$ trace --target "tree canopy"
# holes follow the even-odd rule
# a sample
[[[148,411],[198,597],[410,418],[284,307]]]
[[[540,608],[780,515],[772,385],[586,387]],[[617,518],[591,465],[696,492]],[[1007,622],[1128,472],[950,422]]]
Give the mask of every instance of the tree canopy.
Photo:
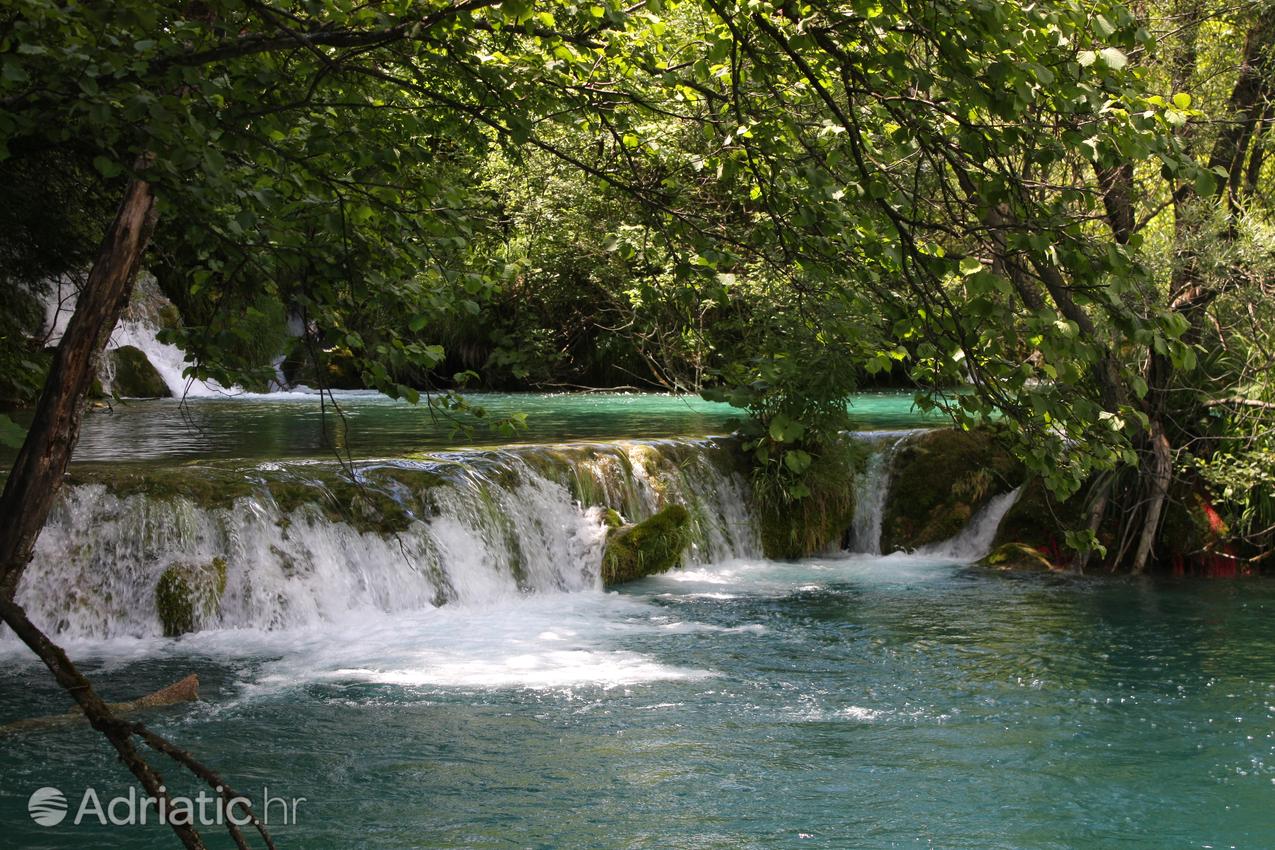
[[[341,380],[407,399],[475,384],[521,387],[619,383],[700,392],[749,410],[743,441],[767,496],[788,507],[815,504],[841,472],[835,439],[855,389],[881,380],[908,386],[963,427],[991,424],[1058,500],[1073,495],[1085,508],[1067,538],[1081,558],[1140,573],[1154,560],[1167,513],[1200,498],[1223,509],[1239,561],[1261,561],[1275,534],[1272,463],[1270,138],[1275,10],[1267,1],[961,0],[526,2],[482,0],[121,0],[111,3],[12,0],[0,12],[0,282],[7,305],[0,331],[0,391],[10,403],[40,402],[0,506],[12,526],[0,540],[2,613],[69,687],[148,788],[158,785],[120,726],[65,659],[11,602],[75,442],[94,363],[141,267],[153,274],[183,319],[164,333],[190,353],[190,376],[255,387],[267,381],[275,355],[320,387]],[[52,353],[31,340],[41,289],[60,276],[78,281],[81,302],[63,343]]]
[[[964,424],[998,418],[1021,455],[1063,496],[1091,482],[1096,471],[1155,466],[1152,432],[1168,430],[1167,394],[1181,381],[1200,384],[1208,294],[1239,286],[1212,234],[1253,260],[1263,168],[1270,12],[1262,5],[968,2],[717,3],[265,2],[63,4],[15,2],[2,17],[0,152],[26,239],[10,241],[6,286],[30,286],[56,273],[81,273],[126,181],[142,174],[156,195],[160,217],[145,260],[186,320],[168,335],[192,353],[192,376],[260,384],[267,366],[251,343],[265,339],[303,361],[343,357],[358,383],[413,400],[424,390],[502,375],[506,383],[579,378],[707,391],[755,413],[758,464],[797,478],[844,419],[844,399],[874,375],[907,380]],[[1200,403],[1246,421],[1264,408],[1217,399],[1262,400],[1246,354],[1210,382]],[[60,207],[53,214],[32,183],[46,180]],[[280,331],[288,315],[303,323],[301,337]],[[1195,462],[1218,474],[1212,451]]]

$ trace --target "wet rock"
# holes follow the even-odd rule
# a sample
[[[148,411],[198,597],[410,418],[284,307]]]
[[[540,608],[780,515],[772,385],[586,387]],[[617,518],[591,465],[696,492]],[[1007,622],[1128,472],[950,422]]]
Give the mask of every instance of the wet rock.
[[[171,397],[172,393],[158,372],[141,350],[133,346],[123,346],[106,353],[110,361],[110,372],[113,376],[111,384],[113,393],[121,397],[130,398],[164,398]]]
[[[677,566],[690,541],[690,514],[684,506],[675,504],[667,507],[642,522],[615,528],[608,535],[602,563],[602,576],[604,584],[608,586],[635,580],[650,575],[664,572]]]
[[[216,616],[226,585],[227,564],[224,558],[214,558],[211,562],[199,564],[176,562],[170,565],[161,576],[155,591],[156,605],[165,636],[174,637],[193,631]]]

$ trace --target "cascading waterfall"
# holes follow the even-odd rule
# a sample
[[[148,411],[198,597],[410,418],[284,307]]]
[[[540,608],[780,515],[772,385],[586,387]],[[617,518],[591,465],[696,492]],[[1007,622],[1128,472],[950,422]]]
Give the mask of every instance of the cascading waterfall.
[[[89,638],[156,635],[163,631],[156,588],[169,570],[219,571],[224,583],[212,604],[194,611],[194,628],[291,628],[331,621],[358,610],[395,612],[453,603],[482,605],[529,594],[597,590],[608,525],[605,512],[616,511],[627,522],[641,521],[670,504],[684,504],[690,515],[691,543],[683,562],[691,566],[762,556],[746,483],[736,468],[731,445],[716,439],[672,439],[445,452],[411,459],[360,462],[349,472],[327,461],[270,462],[245,469],[227,465],[134,467],[124,464],[79,467],[41,535],[18,596],[37,621],[56,633]],[[855,435],[871,452],[855,484],[858,497],[851,551],[877,555],[894,449],[911,431]],[[993,498],[957,537],[914,554],[953,560],[972,560],[986,554],[1001,519],[1018,496],[1016,491]]]
[[[358,489],[329,463],[266,464],[247,470],[192,468],[147,469],[121,479],[114,468],[77,472],[82,483],[70,486],[45,527],[18,595],[36,620],[57,633],[92,638],[154,635],[163,631],[155,592],[165,571],[219,563],[226,579],[218,604],[196,614],[198,628],[287,628],[327,621],[351,610],[401,611],[446,603],[481,604],[523,594],[596,589],[607,528],[602,512],[608,508],[635,522],[676,501],[689,507],[693,542],[686,561],[697,564],[759,554],[743,481],[731,468],[727,450],[710,439],[512,448],[503,450],[447,453],[423,459],[358,464]],[[166,479],[203,479],[207,486],[198,496]],[[351,506],[346,516],[333,511],[337,487]]]
[[[870,450],[864,469],[855,476],[855,515],[849,538],[849,550],[856,553],[875,555],[881,554],[880,545],[882,524],[889,491],[891,469],[895,450],[910,435],[916,431],[895,431],[863,432],[851,435],[853,439],[865,445]]]
[[[108,343],[107,350],[131,346],[135,347],[144,353],[174,397],[209,397],[241,392],[238,388],[227,389],[215,381],[206,381],[187,378],[183,373],[188,364],[184,352],[176,345],[160,342],[157,336],[159,328],[144,319],[138,320],[124,319],[115,328]],[[109,393],[113,376],[109,373],[102,375],[104,387]]]
[[[135,287],[128,310],[112,332],[106,347],[108,351],[131,345],[143,352],[174,397],[207,397],[242,392],[237,388],[227,388],[214,381],[191,380],[182,375],[188,364],[184,353],[178,346],[158,341],[160,328],[159,311],[172,305],[163,295],[152,277],[141,274]],[[43,334],[48,345],[59,343],[76,305],[75,289],[71,281],[63,278],[51,282],[45,298],[45,323]],[[114,378],[109,358],[104,358],[101,378],[104,389],[109,393]]]

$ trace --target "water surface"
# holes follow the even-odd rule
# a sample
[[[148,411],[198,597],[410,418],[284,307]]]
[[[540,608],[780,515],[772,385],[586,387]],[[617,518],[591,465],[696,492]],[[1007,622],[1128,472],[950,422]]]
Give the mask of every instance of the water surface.
[[[282,847],[327,848],[1018,848],[1267,848],[1275,830],[1275,590],[1261,582],[1117,582],[998,576],[934,559],[856,556],[791,564],[737,561],[666,575],[614,593],[539,594],[476,607],[454,606],[392,615],[366,611],[313,629],[209,631],[176,641],[128,640],[70,646],[114,699],[137,695],[195,670],[202,675],[207,703],[151,715],[157,727],[207,759],[252,794],[303,796],[298,824],[277,829]],[[85,786],[121,793],[129,779],[92,732],[77,730],[1,739],[0,814],[11,847],[171,847],[174,839],[158,828],[36,827],[24,814],[26,795],[41,785],[59,786],[75,801]],[[13,649],[0,666],[0,720],[59,710],[66,704],[43,670]]]
[[[548,443],[565,441],[727,434],[739,426],[741,410],[694,396],[641,393],[542,394],[534,393],[474,393],[465,397],[486,412],[484,419],[450,417],[427,406],[392,400],[372,391],[336,392],[337,407],[323,407],[316,393],[298,392],[160,400],[115,402],[112,409],[97,411],[88,417],[74,458],[81,461],[208,458],[212,457],[267,458],[331,456],[332,445],[359,457],[384,457],[425,450],[470,445],[497,445],[511,442]],[[850,406],[854,427],[863,429],[904,428],[937,422],[914,407],[910,393],[872,393],[855,396]],[[527,427],[510,436],[486,424],[519,413],[527,414]]]

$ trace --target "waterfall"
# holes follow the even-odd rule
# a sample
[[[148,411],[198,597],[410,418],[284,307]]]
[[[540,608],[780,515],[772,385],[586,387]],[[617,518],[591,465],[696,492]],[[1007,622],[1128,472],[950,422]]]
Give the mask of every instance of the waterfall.
[[[239,388],[226,388],[214,381],[190,380],[183,375],[187,362],[185,353],[176,345],[160,342],[157,337],[162,325],[161,312],[172,309],[171,303],[160,291],[152,275],[142,274],[138,278],[127,311],[113,330],[106,346],[107,351],[129,346],[139,349],[154,367],[174,397],[206,397],[240,392]],[[42,332],[47,345],[55,345],[60,341],[76,305],[76,290],[72,281],[64,277],[50,282],[45,301],[45,324]],[[103,358],[101,380],[104,388],[109,394],[114,376],[109,358]]]
[[[855,512],[848,539],[848,551],[856,554],[881,555],[881,533],[891,485],[893,463],[897,449],[911,436],[921,433],[923,428],[896,431],[862,432],[851,434],[852,438],[866,447],[869,453],[863,468],[855,477]],[[995,496],[974,515],[960,532],[949,540],[916,549],[913,554],[952,561],[976,561],[989,552],[1001,521],[1017,500],[1021,487],[1010,492]]]
[[[224,589],[217,604],[197,613],[197,628],[287,628],[331,621],[353,610],[400,611],[450,603],[483,604],[521,595],[599,589],[600,563],[607,530],[603,510],[616,510],[628,521],[642,520],[673,501],[687,506],[692,518],[692,543],[685,561],[698,564],[760,554],[746,502],[747,485],[732,467],[728,449],[711,440],[667,440],[441,453],[428,458],[360,463],[355,468],[357,485],[328,462],[268,463],[247,469],[211,466],[77,469],[41,535],[17,596],[38,623],[56,633],[87,638],[158,635],[162,630],[155,591],[166,571],[217,564],[224,574]]]
[[[889,491],[891,469],[895,450],[913,431],[860,432],[852,435],[853,439],[867,446],[870,452],[865,466],[855,477],[855,514],[849,537],[849,551],[862,554],[879,555],[882,523]]]
[[[174,397],[208,397],[241,392],[238,387],[227,389],[217,382],[189,379],[183,373],[188,364],[185,353],[176,345],[160,342],[157,337],[159,328],[146,320],[132,320],[127,318],[120,321],[110,336],[107,351],[131,345],[144,353]],[[110,391],[112,374],[102,375],[104,390]]]
[[[973,516],[962,531],[947,541],[918,549],[915,554],[955,561],[976,561],[989,553],[1002,519],[1014,505],[1022,490],[1021,486],[1009,492],[995,496]]]
[[[690,517],[690,544],[682,561],[687,567],[762,556],[750,502],[750,486],[738,470],[730,441],[710,438],[580,443],[450,451],[404,459],[361,461],[349,469],[331,461],[268,462],[246,467],[231,461],[181,465],[77,464],[38,542],[17,596],[36,621],[54,633],[90,639],[159,635],[163,630],[157,589],[173,575],[217,577],[218,590],[192,613],[194,629],[293,628],[340,620],[360,611],[399,612],[446,604],[487,605],[528,595],[599,590],[602,554],[614,511],[626,522],[640,522],[671,504],[684,505]],[[858,552],[877,555],[893,454],[907,432],[856,435],[873,451],[854,483],[858,498],[851,539]],[[965,561],[984,556],[1019,490],[992,498],[955,538],[914,553],[927,558]]]

